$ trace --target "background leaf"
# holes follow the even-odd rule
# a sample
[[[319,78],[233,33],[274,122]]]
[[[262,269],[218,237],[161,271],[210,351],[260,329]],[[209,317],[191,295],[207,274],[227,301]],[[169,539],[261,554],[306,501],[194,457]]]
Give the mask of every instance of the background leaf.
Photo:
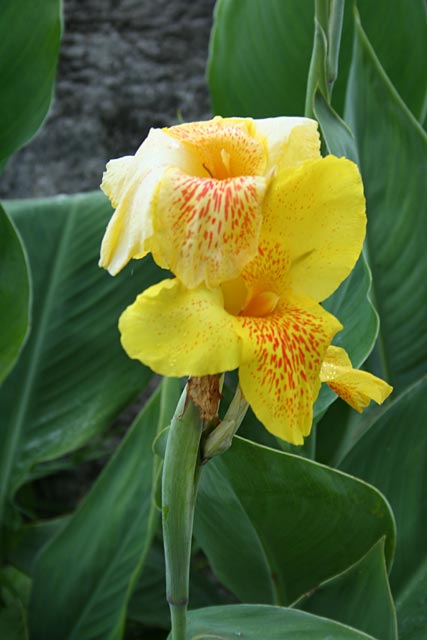
[[[427,369],[427,333],[424,328],[427,315],[427,256],[424,239],[427,233],[427,194],[424,183],[427,170],[427,136],[400,98],[386,76],[358,21],[356,21],[354,56],[349,81],[346,105],[346,119],[354,132],[357,143],[367,202],[368,223],[367,240],[369,262],[373,276],[374,300],[381,319],[380,346],[384,371],[383,375],[395,388],[395,394],[418,379]]]
[[[338,640],[373,640],[372,637],[332,621],[295,610],[269,606],[253,605],[229,605],[193,611],[189,613],[189,624],[188,635],[190,640],[233,640],[237,637],[243,637],[248,640],[296,640],[324,640],[329,637]]]
[[[306,80],[310,62],[314,28],[313,3],[296,0],[268,0],[252,0],[248,3],[231,0],[218,0],[215,10],[215,18],[211,39],[210,59],[208,65],[208,78],[214,112],[226,116],[236,116],[263,117],[277,115],[301,115],[304,111]]]
[[[111,212],[110,204],[102,194],[90,194],[9,204],[8,208],[20,232],[28,254],[33,277],[33,325],[31,335],[12,374],[8,378],[0,391],[0,414],[3,418],[0,439],[0,503],[13,494],[36,464],[62,455],[81,446],[111,423],[112,418],[146,385],[152,373],[127,357],[120,346],[117,321],[120,314],[139,292],[159,278],[160,270],[150,261],[138,261],[114,279],[97,266],[100,242]]]
[[[121,638],[126,612],[126,607],[134,581],[141,569],[159,522],[159,514],[152,500],[153,485],[156,473],[152,444],[157,432],[168,424],[174,412],[180,393],[179,379],[163,381],[162,394],[158,390],[136,420],[119,448],[70,522],[44,550],[36,562],[30,611],[30,627],[33,640],[63,640],[116,639]]]
[[[2,96],[0,104],[0,169],[11,154],[31,139],[40,127],[47,113],[52,98],[61,33],[61,0],[45,0],[38,2],[31,0],[2,0],[1,7],[0,36],[0,84],[2,88]]]
[[[195,535],[220,580],[244,602],[288,604],[326,579],[342,571],[365,554],[378,539],[385,535],[387,539],[387,558],[389,562],[393,553],[394,537],[393,518],[386,502],[377,490],[356,479],[303,458],[264,447],[236,437],[230,450],[208,463],[202,473],[195,519]]]
[[[396,518],[397,534],[396,554],[390,578],[393,593],[395,597],[399,624],[399,639],[404,640],[422,640],[427,624],[427,610],[425,604],[425,587],[427,583],[427,548],[425,542],[425,533],[427,526],[427,504],[425,492],[427,461],[427,377],[424,377],[393,402],[380,416],[344,459],[340,466],[344,471],[354,474],[379,488],[389,500]]]
[[[390,590],[384,556],[384,541],[380,540],[373,546],[363,558],[339,575],[325,582],[302,598],[296,605],[299,608],[320,616],[333,619],[363,631],[381,640],[397,640],[397,623],[394,605]]]
[[[30,281],[26,256],[19,237],[12,223],[3,208],[0,205],[0,384],[11,369],[19,353],[28,331],[30,308]]]

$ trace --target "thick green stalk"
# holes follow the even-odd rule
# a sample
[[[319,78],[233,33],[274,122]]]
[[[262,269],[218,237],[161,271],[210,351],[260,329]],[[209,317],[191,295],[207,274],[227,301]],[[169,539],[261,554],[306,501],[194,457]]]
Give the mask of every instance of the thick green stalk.
[[[333,85],[337,76],[344,7],[344,0],[315,0],[315,24],[313,48],[307,83],[305,113],[306,117],[314,117],[314,100],[315,94],[318,88],[329,105],[330,104]]]
[[[171,424],[167,443],[163,470],[162,487],[162,512],[164,545],[166,569],[166,592],[171,614],[172,628],[172,640],[186,640],[186,617],[189,595],[189,571],[194,512],[200,468],[200,440],[202,432],[202,422],[199,411],[187,395],[187,387],[181,397]]]

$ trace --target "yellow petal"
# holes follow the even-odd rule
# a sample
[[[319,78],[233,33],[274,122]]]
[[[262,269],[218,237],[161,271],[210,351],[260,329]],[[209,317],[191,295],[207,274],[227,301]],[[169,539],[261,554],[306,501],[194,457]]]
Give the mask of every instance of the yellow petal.
[[[154,285],[138,296],[135,302],[125,310],[118,323],[123,347],[130,357],[139,360],[161,375],[181,377],[186,375],[201,376],[218,373],[234,369],[240,364],[241,354],[240,340],[234,329],[232,317],[224,311],[222,294],[219,289],[212,291],[202,288],[188,290],[176,279],[169,279]]]
[[[164,174],[158,194],[153,237],[150,243],[150,248],[157,263],[173,272],[187,287],[192,288],[203,282],[212,287],[238,276],[245,264],[256,254],[262,219],[262,205],[267,182],[263,176],[244,176],[221,180],[189,176],[178,170],[169,170]]]
[[[327,383],[333,391],[334,391],[354,409],[360,412],[373,400],[380,405],[389,396],[392,391],[392,387],[379,378],[367,372],[361,370],[353,369],[349,358],[344,349],[334,346],[330,346],[327,351],[320,373],[320,380]]]
[[[108,163],[101,186],[116,210],[110,221],[103,239],[101,249],[100,266],[106,268],[113,275],[117,274],[131,258],[138,258],[144,256],[148,250],[146,245],[153,232],[152,218],[157,190],[163,173],[172,164],[184,171],[190,172],[195,170],[194,160],[186,147],[160,130],[152,129],[149,135],[135,155],[113,160]]]
[[[307,118],[297,117],[278,117],[255,120],[257,133],[266,137],[269,156],[267,171],[273,169],[280,170],[281,168],[297,166],[306,160],[318,158],[320,155],[320,140],[318,132],[318,125],[316,121]]]
[[[336,318],[328,313],[319,305],[306,298],[297,297],[289,293],[286,300],[279,302],[273,314],[265,317],[250,317],[242,316],[235,318],[236,330],[243,340],[243,359],[239,369],[240,384],[245,397],[253,409],[258,418],[271,433],[293,444],[302,444],[304,436],[310,433],[312,421],[312,408],[319,389],[319,371],[327,348],[336,332],[342,327]]]
[[[362,182],[357,166],[346,158],[329,157],[308,161],[295,169],[281,169],[276,175],[266,195],[263,206],[264,220],[261,238],[275,236],[286,247],[291,261],[290,272],[292,290],[320,301],[329,296],[350,273],[361,251],[365,232],[366,218]]]

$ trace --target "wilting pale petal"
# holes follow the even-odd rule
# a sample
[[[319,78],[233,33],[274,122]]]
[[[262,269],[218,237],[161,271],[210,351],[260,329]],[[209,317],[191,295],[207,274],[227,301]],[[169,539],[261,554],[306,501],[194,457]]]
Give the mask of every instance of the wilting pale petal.
[[[320,381],[324,382],[354,409],[360,412],[373,400],[380,405],[389,396],[392,391],[392,387],[384,381],[368,372],[352,368],[351,362],[345,350],[335,346],[330,346],[328,349],[320,371]]]
[[[328,297],[350,273],[361,251],[365,233],[366,217],[362,182],[356,165],[347,159],[330,156],[318,160],[308,161],[294,169],[281,169],[272,182],[265,198],[263,207],[264,217],[262,236],[279,238],[289,252],[290,262],[290,283],[294,291],[321,301]]]
[[[152,129],[149,135],[135,155],[112,160],[107,165],[101,186],[116,210],[109,223],[101,245],[100,266],[106,268],[112,275],[116,275],[128,262],[131,258],[141,258],[148,252],[147,241],[153,234],[152,211],[161,178],[165,171],[172,163],[183,171],[191,172],[196,169],[191,153],[175,140],[160,130]]]
[[[297,166],[303,162],[310,159],[317,159],[320,155],[320,140],[318,132],[318,123],[311,119],[299,117],[278,117],[256,120],[257,132],[265,136],[267,140],[268,152],[268,163],[267,170],[278,170],[282,168]]]
[[[236,329],[243,342],[243,358],[239,370],[240,385],[245,396],[258,418],[271,433],[293,444],[302,444],[304,436],[309,434],[312,422],[312,408],[319,389],[319,371],[327,348],[336,332],[341,329],[340,323],[319,305],[306,298],[295,297],[289,293],[286,299],[279,301],[275,310],[267,316],[242,316],[234,318]]]
[[[185,375],[202,376],[234,369],[240,364],[241,354],[240,340],[235,332],[231,316],[224,311],[222,294],[219,289],[211,291],[201,287],[189,291],[177,279],[169,279],[154,285],[138,296],[135,302],[125,310],[120,319],[119,324],[124,349],[131,358],[138,359],[159,374],[180,377]]]

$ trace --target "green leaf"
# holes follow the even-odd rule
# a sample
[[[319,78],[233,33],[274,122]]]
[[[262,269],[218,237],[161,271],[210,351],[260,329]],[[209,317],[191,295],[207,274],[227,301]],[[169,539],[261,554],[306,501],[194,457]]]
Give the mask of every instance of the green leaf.
[[[11,154],[31,139],[40,127],[47,113],[52,98],[61,33],[61,0],[45,0],[38,2],[31,0],[2,0],[1,7],[0,36],[0,83],[2,94],[0,105],[0,168]]]
[[[227,605],[193,611],[189,613],[188,636],[189,640],[233,640],[240,637],[250,640],[315,640],[325,640],[330,638],[334,640],[374,640],[370,636],[335,622],[296,610],[270,606],[254,605]]]
[[[427,454],[427,377],[424,377],[393,402],[381,415],[343,460],[340,466],[345,471],[353,474],[376,486],[388,499],[395,515],[398,535],[396,553],[391,576],[391,584],[396,602],[399,626],[399,639],[404,640],[422,639],[427,625],[427,611],[422,587],[427,581],[427,550],[425,542],[425,533],[427,526],[427,505],[425,497],[425,474]]]
[[[0,607],[0,638],[7,640],[27,640],[29,639],[26,622],[26,616],[25,611],[21,603],[17,600],[13,600],[5,607]]]
[[[149,371],[126,356],[120,345],[117,324],[119,315],[141,290],[158,280],[162,272],[149,260],[140,261],[114,279],[97,266],[100,242],[111,212],[110,204],[101,193],[32,201],[9,203],[8,208],[20,233],[27,251],[33,277],[33,325],[31,335],[14,370],[0,390],[0,413],[2,417],[2,428],[0,432],[0,506],[22,483],[36,464],[62,455],[81,446],[106,427],[117,414],[147,383],[151,376]]]
[[[157,391],[134,423],[120,447],[70,522],[41,554],[36,562],[30,611],[30,627],[33,640],[63,640],[116,639],[121,638],[128,600],[132,586],[143,564],[159,521],[159,515],[152,501],[153,481],[157,471],[151,446],[156,435],[171,419],[180,393],[180,381],[171,379],[164,382],[162,392]]]
[[[392,6],[389,0],[357,0],[358,9],[368,37],[382,66],[402,98],[417,119],[424,120],[427,104],[427,66],[424,62],[427,58],[427,14],[425,0],[393,0]]]
[[[427,333],[424,328],[427,311],[427,254],[425,250],[427,198],[425,179],[427,168],[427,136],[400,98],[386,76],[358,20],[356,20],[355,45],[346,103],[346,118],[355,134],[367,199],[368,225],[367,241],[369,261],[373,276],[374,300],[381,319],[380,341],[385,376],[398,392],[416,380],[427,369]]]
[[[321,584],[318,588],[307,594],[295,605],[299,608],[320,616],[333,619],[356,628],[382,640],[397,640],[397,623],[394,605],[390,590],[384,556],[384,540],[379,540],[363,558],[339,575]]]
[[[195,535],[220,580],[244,602],[289,604],[324,580],[344,570],[365,554],[377,540],[386,535],[386,556],[389,563],[393,553],[394,537],[394,522],[387,503],[376,489],[354,478],[301,457],[273,450],[236,437],[230,450],[207,464],[202,474],[195,520]]]
[[[0,384],[7,375],[15,363],[28,332],[30,309],[30,281],[26,256],[19,237],[13,224],[2,207],[0,205]]]
[[[253,0],[249,3],[232,0],[218,0],[215,10],[215,19],[211,39],[208,78],[212,99],[213,112],[226,116],[239,116],[262,117],[277,115],[298,115],[304,112],[307,73],[309,68],[314,28],[313,3],[299,0]]]

